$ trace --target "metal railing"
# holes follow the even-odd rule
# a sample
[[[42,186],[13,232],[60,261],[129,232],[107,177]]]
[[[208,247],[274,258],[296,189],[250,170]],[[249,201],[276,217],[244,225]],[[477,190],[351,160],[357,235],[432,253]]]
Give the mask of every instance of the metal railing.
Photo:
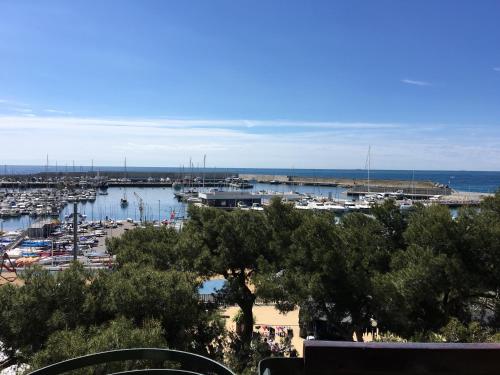
[[[148,348],[136,348],[132,349],[126,349],[109,351],[87,355],[56,363],[34,371],[29,375],[50,375],[61,374],[70,371],[79,370],[90,366],[94,366],[114,362],[123,362],[137,360],[148,360],[158,364],[167,361],[178,364],[181,368],[154,368],[131,370],[115,372],[114,375],[121,374],[203,374],[226,375],[235,375],[231,370],[219,363],[203,356],[186,352],[168,349]]]

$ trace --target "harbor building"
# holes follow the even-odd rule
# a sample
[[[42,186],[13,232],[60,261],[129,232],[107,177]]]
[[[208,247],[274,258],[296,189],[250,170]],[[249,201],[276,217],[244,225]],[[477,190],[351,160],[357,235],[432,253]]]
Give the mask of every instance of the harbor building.
[[[53,221],[51,220],[44,220],[35,223],[28,228],[27,231],[27,235],[31,238],[47,238],[50,234],[55,226]]]
[[[201,199],[202,205],[210,207],[224,208],[229,209],[240,207],[251,207],[255,205],[260,205],[274,197],[279,197],[283,200],[290,201],[296,201],[303,197],[297,193],[269,193],[261,192],[257,193],[238,191],[220,191],[215,189],[208,192],[200,192],[197,197]]]
[[[262,197],[259,195],[246,192],[238,191],[217,191],[216,190],[212,191],[199,193],[199,198],[201,199],[201,203],[205,206],[221,208],[227,208],[229,209],[244,205],[250,207],[254,204],[262,204]]]

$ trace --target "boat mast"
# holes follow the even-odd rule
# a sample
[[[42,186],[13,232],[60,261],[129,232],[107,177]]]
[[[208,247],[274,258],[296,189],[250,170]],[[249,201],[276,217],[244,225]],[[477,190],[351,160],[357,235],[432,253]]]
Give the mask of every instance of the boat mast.
[[[205,173],[206,163],[206,153],[203,158],[203,181],[202,186],[204,191],[205,185],[205,175],[206,171]]]
[[[415,174],[415,170],[413,168],[412,179],[412,187],[413,197],[412,197],[414,200],[415,196],[415,183],[414,178]]]
[[[127,161],[125,156],[124,163],[124,176],[126,180],[127,178]]]
[[[47,181],[47,189],[49,189],[49,179],[48,175],[49,165],[49,156],[47,153],[46,158],[46,173],[45,177]]]
[[[365,165],[367,169],[367,185],[368,193],[370,193],[370,165],[371,161],[370,159],[371,145],[369,145],[368,152],[367,156],[366,165]]]

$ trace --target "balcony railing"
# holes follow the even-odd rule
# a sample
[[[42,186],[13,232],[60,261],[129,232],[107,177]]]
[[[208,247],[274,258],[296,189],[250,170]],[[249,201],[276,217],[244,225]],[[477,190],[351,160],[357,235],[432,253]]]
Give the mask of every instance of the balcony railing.
[[[305,341],[304,346],[304,358],[269,358],[259,362],[258,375],[265,375],[336,375],[447,375],[496,375],[500,374],[500,344],[437,344],[411,343],[362,343],[323,341]],[[57,363],[34,371],[30,375],[46,375],[59,374],[114,362],[148,361],[154,364],[162,364],[157,368],[121,370],[113,374],[186,374],[235,375],[230,369],[206,357],[177,350],[141,348],[110,351],[84,356]],[[175,363],[175,368],[164,368],[163,363]]]
[[[79,357],[61,362],[34,371],[29,375],[53,375],[81,369],[91,366],[95,366],[113,362],[142,361],[150,361],[153,363],[163,363],[167,361],[171,363],[175,363],[180,368],[153,368],[115,372],[114,375],[123,374],[131,374],[135,375],[146,374],[196,374],[235,375],[231,370],[215,361],[199,355],[175,350],[151,348],[140,348],[136,349],[128,349],[103,352]]]

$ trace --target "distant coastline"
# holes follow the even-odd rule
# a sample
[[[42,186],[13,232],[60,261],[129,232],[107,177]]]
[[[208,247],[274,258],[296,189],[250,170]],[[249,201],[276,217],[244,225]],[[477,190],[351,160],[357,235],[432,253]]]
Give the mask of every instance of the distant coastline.
[[[500,188],[500,171],[449,171],[427,170],[380,170],[372,169],[370,172],[371,178],[380,180],[429,181],[449,186],[457,191],[464,191],[493,193]],[[363,180],[367,178],[367,171],[362,169],[314,169],[258,168],[206,168],[205,173],[220,173],[229,175],[236,174],[291,176],[321,178],[339,178]],[[20,174],[24,175],[42,173],[46,171],[63,173],[68,172],[80,173],[97,172],[124,172],[124,166],[57,166],[51,165],[47,166],[25,165],[0,165],[0,177],[3,175]],[[203,174],[203,168],[162,167],[137,167],[129,166],[126,171],[130,173],[175,173],[187,175],[192,174]]]

